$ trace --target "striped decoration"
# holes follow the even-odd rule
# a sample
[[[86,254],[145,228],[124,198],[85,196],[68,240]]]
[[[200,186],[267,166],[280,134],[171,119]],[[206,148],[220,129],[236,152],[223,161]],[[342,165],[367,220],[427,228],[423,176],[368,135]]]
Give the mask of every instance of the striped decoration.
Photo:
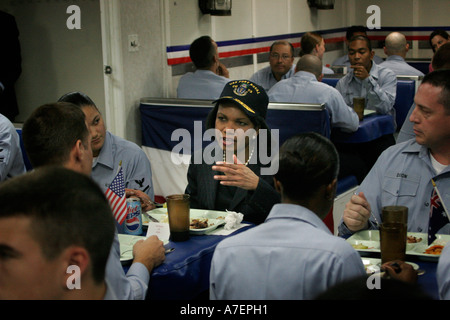
[[[262,37],[241,39],[216,42],[219,48],[219,58],[226,58],[235,57],[269,52],[271,44],[275,41],[280,40],[285,40],[291,42],[295,48],[300,48],[300,39],[306,32],[296,33]],[[419,41],[428,41],[429,36],[433,30],[438,29],[450,30],[450,26],[442,27],[386,27],[379,29],[369,30],[368,35],[372,41],[383,41],[390,32],[397,31],[402,32],[406,37],[408,41],[418,40]],[[172,46],[167,47],[167,61],[168,65],[174,65],[183,64],[191,62],[189,55],[189,50],[190,44],[186,45]],[[339,28],[317,31],[324,38],[326,43],[340,43],[345,41],[346,28]]]

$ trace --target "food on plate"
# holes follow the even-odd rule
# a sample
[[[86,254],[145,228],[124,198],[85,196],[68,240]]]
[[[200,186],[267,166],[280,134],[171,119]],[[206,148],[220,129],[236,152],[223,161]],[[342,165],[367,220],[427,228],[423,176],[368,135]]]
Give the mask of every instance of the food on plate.
[[[409,235],[408,237],[407,235],[407,243],[417,243],[422,241],[422,238],[417,237]]]
[[[200,229],[207,228],[209,226],[208,221],[208,219],[191,219],[190,228],[193,229]]]
[[[364,245],[361,243],[357,244],[353,244],[353,246],[352,244],[353,248],[358,249],[368,249],[369,247],[365,245]]]
[[[440,255],[442,250],[445,247],[441,245],[434,245],[426,249],[424,253],[429,254]]]

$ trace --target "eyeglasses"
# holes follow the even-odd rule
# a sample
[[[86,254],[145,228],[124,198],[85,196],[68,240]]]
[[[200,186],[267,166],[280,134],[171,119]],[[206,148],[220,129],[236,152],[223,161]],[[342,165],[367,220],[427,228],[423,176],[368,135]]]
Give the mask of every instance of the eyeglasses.
[[[270,56],[270,58],[272,58],[276,60],[277,60],[281,58],[284,62],[285,61],[292,58],[290,55],[281,55],[281,56],[277,53],[271,53]]]

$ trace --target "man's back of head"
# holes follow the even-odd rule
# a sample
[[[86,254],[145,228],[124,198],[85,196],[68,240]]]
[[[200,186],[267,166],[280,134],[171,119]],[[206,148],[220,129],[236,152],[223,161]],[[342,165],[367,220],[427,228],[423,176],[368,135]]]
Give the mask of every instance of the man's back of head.
[[[433,57],[432,64],[432,66],[434,70],[445,69],[450,69],[450,42],[443,44],[436,52]]]
[[[30,226],[18,229],[20,239],[31,239],[31,241],[14,242],[15,249],[27,256],[29,254],[28,245],[32,247],[36,244],[39,249],[33,256],[37,265],[30,265],[12,274],[15,279],[9,279],[2,288],[6,291],[8,284],[12,285],[8,293],[0,291],[0,296],[37,299],[49,299],[73,298],[74,295],[86,299],[93,298],[92,294],[101,299],[104,294],[105,268],[110,252],[115,232],[115,226],[110,207],[103,193],[95,182],[85,175],[58,166],[47,166],[32,171],[6,182],[0,186],[0,201],[3,205],[0,214],[0,222],[5,228],[12,219],[22,226]],[[81,290],[68,290],[67,279],[70,268],[78,266],[81,277]],[[22,272],[35,272],[34,267],[41,281],[31,281],[27,283],[18,279]],[[55,260],[59,268],[67,267],[67,276],[64,271],[52,273],[53,268],[49,268],[44,272],[37,266],[55,266]]]
[[[208,36],[203,36],[194,40],[189,49],[190,57],[192,61],[197,69],[209,69],[212,65],[214,61],[214,57],[216,54],[216,49],[214,45],[213,40]]]
[[[306,54],[301,57],[297,63],[296,67],[296,71],[303,71],[311,73],[315,75],[318,80],[321,77],[322,73],[322,64],[321,60],[317,56],[310,54]]]
[[[408,46],[406,38],[402,33],[396,32],[392,32],[386,37],[385,42],[385,51],[386,55],[390,56],[392,55],[396,55],[400,56],[404,58],[405,57],[408,50]]]
[[[65,166],[70,159],[70,154],[75,145],[80,142],[87,152],[90,150],[90,135],[86,125],[84,113],[80,108],[70,103],[62,102],[58,102],[41,106],[35,110],[25,122],[23,126],[22,132],[25,149],[32,165],[36,168],[46,165],[54,165]],[[92,162],[92,150],[91,152],[91,160]]]

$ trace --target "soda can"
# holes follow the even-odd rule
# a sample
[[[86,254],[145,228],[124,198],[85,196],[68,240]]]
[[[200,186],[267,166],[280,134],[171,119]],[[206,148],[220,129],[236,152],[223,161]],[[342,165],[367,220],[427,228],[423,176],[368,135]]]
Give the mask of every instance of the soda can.
[[[124,225],[124,233],[132,235],[142,235],[142,225],[141,208],[141,204],[139,199],[135,197],[127,198],[127,214]]]

